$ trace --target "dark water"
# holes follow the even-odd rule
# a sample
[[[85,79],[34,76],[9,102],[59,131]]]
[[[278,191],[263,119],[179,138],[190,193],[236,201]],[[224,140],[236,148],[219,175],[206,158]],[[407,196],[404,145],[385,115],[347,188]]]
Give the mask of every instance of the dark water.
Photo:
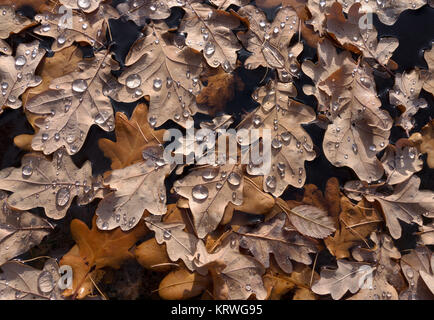
[[[418,67],[427,69],[427,65],[423,58],[423,51],[430,48],[434,39],[434,9],[427,5],[415,11],[411,10],[403,12],[394,26],[383,25],[375,15],[374,23],[380,36],[393,36],[399,39],[400,45],[392,58],[399,66],[398,73]],[[17,110],[6,109],[0,117],[0,169],[12,166],[19,167],[21,158],[25,152],[17,148],[13,143],[13,137],[22,134],[31,134],[33,130],[27,121],[21,108]],[[306,162],[307,182],[314,184],[323,190],[326,182],[330,177],[337,177],[341,183],[358,178],[349,168],[337,168],[331,165],[321,151],[324,130],[312,124],[304,127],[313,139],[318,156],[314,161]],[[273,72],[262,68],[251,71],[240,68],[235,71],[245,84],[244,90],[238,93],[227,105],[225,113],[232,114],[236,123],[240,121],[243,115],[256,107],[257,103],[251,99],[251,95],[258,85],[264,85],[266,80],[273,76]],[[94,174],[101,174],[110,169],[110,160],[105,158],[97,143],[100,138],[116,139],[114,133],[107,133],[93,125],[81,151],[72,158],[79,167],[87,160],[91,161]],[[110,21],[112,40],[107,39],[107,45],[111,44],[111,48],[114,57],[123,68],[125,58],[131,45],[140,34],[142,28],[129,21],[119,19]],[[91,205],[86,207],[72,206],[57,232],[50,236],[48,241],[56,241],[68,235],[69,221],[74,218],[78,218],[89,223],[98,202],[94,201]],[[401,113],[388,102],[388,90],[392,88],[394,80],[376,77],[377,88],[384,107],[395,119]],[[429,93],[422,91],[421,96],[428,101],[429,107],[418,112],[414,132],[419,131],[434,115],[434,99]],[[416,239],[412,234],[418,230],[413,226],[403,224],[404,236],[395,243],[402,250],[414,247]],[[296,99],[316,108],[316,99],[303,95],[302,86],[312,81],[302,74],[295,83],[299,93]],[[421,189],[434,190],[434,171],[426,166],[418,174],[422,180]],[[34,40],[30,29],[22,34],[12,36],[8,41],[15,48],[20,43]],[[125,104],[113,101],[114,110],[123,112],[129,116],[131,115],[136,103]],[[172,8],[172,15],[166,20],[170,26],[176,26],[184,13],[178,8]],[[300,57],[300,62],[306,59],[316,60],[316,50],[305,45],[305,49]],[[390,140],[391,144],[406,136],[402,129],[394,127]],[[283,197],[288,200],[302,194],[303,190],[289,187]],[[326,250],[319,255],[318,267],[334,260]],[[43,40],[41,46],[49,50],[52,41],[50,38],[38,37]],[[20,10],[31,18],[35,13],[31,7],[25,7]],[[209,121],[211,117],[199,114],[195,117],[198,124],[202,121]],[[243,62],[249,53],[242,49],[239,53],[239,59]],[[81,47],[86,57],[92,55],[92,49],[88,47]],[[269,9],[266,13],[271,20],[277,9]],[[164,128],[168,128],[178,126],[172,122],[164,124]],[[174,179],[174,175],[166,181],[169,189]],[[113,6],[123,1],[113,1]],[[43,213],[35,208],[35,212]],[[54,54],[48,51],[48,56]]]

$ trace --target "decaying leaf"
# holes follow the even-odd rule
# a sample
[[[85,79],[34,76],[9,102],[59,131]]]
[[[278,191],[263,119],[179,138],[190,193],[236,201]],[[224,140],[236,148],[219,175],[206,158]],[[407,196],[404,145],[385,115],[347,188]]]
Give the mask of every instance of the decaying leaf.
[[[340,199],[340,203],[341,211],[339,217],[339,227],[334,235],[325,239],[325,243],[329,252],[338,259],[350,258],[349,249],[357,245],[361,245],[363,243],[367,243],[366,239],[370,234],[378,229],[379,225],[383,220],[374,208],[365,200],[360,201],[357,205],[354,205],[347,197],[343,196]]]
[[[5,263],[1,266],[2,272],[0,275],[0,292],[1,290],[0,300],[62,300],[61,291],[58,284],[60,278],[59,267],[54,259],[48,259],[45,263],[44,268],[41,270],[36,269],[25,264],[13,261]]]
[[[54,228],[49,222],[32,213],[25,211],[20,211],[10,208],[6,201],[7,193],[0,190],[0,266],[9,260],[25,252],[30,248],[40,243],[43,238],[51,232]]]
[[[285,212],[280,214],[262,224],[255,228],[243,227],[237,232],[241,237],[239,241],[241,247],[248,249],[259,262],[267,269],[270,265],[270,260],[269,255],[272,253],[280,268],[289,275],[293,269],[292,260],[308,265],[312,263],[309,253],[314,253],[317,251],[313,242],[299,234],[293,230],[286,230],[285,226],[286,220]]]
[[[348,291],[354,294],[364,285],[366,280],[373,272],[374,268],[367,264],[356,262],[352,262],[345,260],[337,260],[337,269],[333,270],[329,269],[323,269],[320,274],[320,280],[314,283],[312,287],[312,291],[320,295],[331,294],[332,299],[338,300]]]
[[[8,38],[11,33],[17,33],[29,26],[32,23],[29,19],[20,14],[15,12],[15,7],[8,5],[0,5],[0,10],[1,14],[0,17],[0,39],[4,39]],[[7,50],[3,50],[7,54],[11,54],[9,46]],[[10,0],[8,4],[11,4]]]
[[[429,217],[434,217],[434,192],[427,190],[419,190],[420,182],[420,178],[416,176],[412,176],[411,178],[395,186],[390,193],[382,192],[381,188],[376,189],[375,186],[371,187],[367,187],[358,181],[350,181],[345,184],[345,190],[350,193],[350,197],[358,198],[362,195],[370,202],[377,201],[381,206],[386,220],[386,224],[390,233],[395,240],[401,238],[401,227],[398,220],[408,223],[415,223],[422,226],[422,216]]]
[[[216,229],[222,218],[226,207],[230,201],[237,206],[243,204],[243,192],[244,184],[243,173],[239,165],[229,163],[219,166],[206,166],[202,168],[198,168],[194,170],[181,180],[175,181],[174,186],[174,190],[180,195],[188,199],[190,208],[192,212],[197,235],[199,238],[203,238],[210,232]]]
[[[427,125],[423,127],[420,133],[416,133],[411,136],[410,140],[414,142],[421,153],[428,153],[427,163],[430,168],[434,168],[434,120],[431,120]]]
[[[401,259],[401,254],[395,246],[391,237],[387,235],[372,233],[370,238],[374,244],[374,248],[370,249],[364,248],[358,248],[354,249],[352,254],[356,260],[370,263],[370,266],[374,268],[373,276],[367,279],[363,288],[355,295],[350,298],[352,300],[398,300],[398,291],[403,283],[403,280],[400,274],[400,265],[395,260]]]
[[[228,241],[215,253],[208,253],[202,241],[199,240],[194,261],[198,267],[207,267],[212,277],[214,286],[214,298],[226,300],[247,300],[253,293],[259,301],[266,298],[267,294],[263,284],[262,277],[264,273],[264,269],[259,262],[249,256],[239,253],[237,244],[233,245],[233,241]]]
[[[386,66],[393,53],[400,43],[396,38],[388,37],[384,37],[377,41],[377,32],[373,26],[370,28],[361,28],[360,21],[365,17],[365,13],[360,11],[361,4],[359,2],[352,5],[348,11],[348,19],[346,19],[342,11],[342,7],[338,2],[334,2],[327,14],[327,31],[330,33],[345,47],[356,52],[362,52],[365,59],[366,58],[375,59],[377,63],[382,66]]]
[[[400,300],[432,300],[434,296],[434,289],[432,280],[429,278],[433,279],[433,256],[431,251],[426,247],[418,247],[407,254],[403,255],[400,263],[402,271],[408,283],[408,288],[400,294]]]
[[[159,222],[153,217],[145,218],[146,224],[150,230],[155,231],[155,238],[158,244],[166,244],[167,253],[170,259],[174,262],[178,261],[181,258],[185,265],[190,271],[196,271],[202,275],[206,274],[206,270],[196,268],[193,262],[193,258],[199,239],[192,234],[184,231],[185,225],[181,223],[165,223]]]
[[[142,156],[142,152],[145,147],[154,144],[160,144],[163,140],[164,130],[153,130],[150,126],[147,120],[148,111],[146,105],[142,103],[136,106],[130,119],[122,112],[117,112],[115,116],[115,126],[116,142],[105,138],[99,140],[98,144],[106,157],[111,159],[111,169],[120,169],[128,166],[143,159]]]
[[[428,107],[425,99],[421,98],[419,100],[419,95],[427,75],[423,70],[415,69],[408,73],[398,74],[395,75],[395,82],[394,89],[389,94],[390,103],[404,110],[397,121],[397,125],[401,126],[408,133],[414,126],[414,121],[413,117],[420,109]]]
[[[387,179],[387,183],[391,185],[401,183],[423,168],[423,161],[420,157],[420,154],[410,141],[403,139],[396,141],[396,145],[388,145],[381,160],[388,178]]]
[[[324,154],[333,165],[340,167],[345,166],[352,168],[361,180],[372,181],[380,179],[385,171],[375,155],[386,147],[393,122],[389,114],[380,108],[381,102],[377,95],[372,69],[367,64],[357,65],[345,54],[336,54],[328,41],[324,41],[318,45],[319,61],[316,66],[311,63],[303,63],[303,70],[309,77],[313,79],[316,85],[316,89],[306,88],[305,92],[311,94],[315,93],[321,106],[331,123],[327,128],[323,143]],[[326,66],[331,66],[333,73]]]
[[[8,198],[7,202],[13,209],[26,210],[38,207],[43,207],[47,216],[53,219],[62,219],[65,215],[74,198],[78,197],[77,202],[80,204],[86,204],[92,201],[96,197],[101,197],[102,187],[97,179],[92,177],[91,164],[87,161],[79,170],[75,165],[69,156],[65,154],[63,150],[59,150],[50,162],[44,155],[34,153],[26,154],[22,159],[20,168],[9,167],[0,171],[0,189],[7,190],[13,192]]]
[[[199,94],[201,87],[199,76],[203,69],[201,55],[187,47],[176,47],[176,35],[168,31],[168,26],[163,22],[149,24],[145,30],[145,36],[137,40],[133,45],[126,59],[125,63],[128,67],[117,80],[123,85],[120,91],[116,92],[114,99],[125,102],[133,102],[146,95],[150,96],[150,104],[148,116],[149,123],[154,127],[158,127],[170,119],[183,126],[187,120],[192,120],[192,115],[199,111],[196,105],[195,94]]]
[[[96,225],[96,216],[94,216],[92,224],[92,229],[89,229],[85,223],[79,220],[75,219],[71,222],[71,233],[76,245],[67,253],[61,258],[60,265],[68,265],[72,267],[73,275],[73,279],[72,288],[64,290],[63,295],[67,297],[73,295],[80,299],[84,298],[90,293],[88,289],[93,287],[92,282],[89,278],[99,270],[105,267],[109,267],[118,269],[125,260],[135,257],[129,250],[147,231],[144,224],[143,220],[133,230],[126,232],[119,229],[108,231],[99,230]]]
[[[127,167],[119,169],[113,170],[110,174],[103,182],[115,191],[108,194],[99,204],[96,213],[98,215],[97,224],[100,229],[105,230],[111,230],[120,226],[122,230],[127,231],[135,227],[140,220],[145,210],[155,215],[163,215],[166,211],[166,189],[164,183],[165,178],[173,169],[175,165],[166,163],[163,157],[163,149],[159,146],[151,146],[144,149],[142,153],[143,161],[135,163]]]
[[[64,146],[70,155],[77,153],[82,147],[91,126],[96,123],[104,131],[112,131],[114,127],[113,109],[108,94],[116,85],[115,80],[111,73],[111,68],[115,69],[119,66],[110,56],[109,51],[103,50],[95,53],[95,58],[83,60],[78,64],[79,70],[55,79],[50,83],[50,89],[34,97],[28,101],[26,108],[32,113],[45,116],[45,120],[37,124],[40,129],[33,139],[32,149],[42,151],[46,154],[50,154]]]
[[[186,13],[179,27],[178,32],[187,32],[186,45],[191,48],[198,51],[203,51],[203,55],[207,62],[212,67],[222,66],[223,69],[228,72],[236,68],[237,55],[236,51],[242,48],[232,30],[238,27],[241,23],[239,16],[232,11],[228,12],[215,9],[208,5],[199,3],[194,0],[187,0],[183,8]]]
[[[4,107],[9,107],[15,109],[21,107],[22,103],[19,97],[28,88],[38,86],[42,81],[41,77],[34,74],[38,65],[45,54],[45,50],[40,48],[38,40],[27,44],[23,43],[18,46],[15,57],[4,55],[0,56],[0,77],[2,94],[0,96],[0,105]]]
[[[281,195],[289,184],[298,187],[303,187],[306,177],[306,173],[304,167],[304,162],[313,160],[316,154],[313,148],[313,143],[311,138],[301,125],[315,121],[315,114],[313,109],[293,99],[297,94],[295,86],[291,83],[285,83],[276,81],[271,81],[265,86],[261,87],[253,94],[253,98],[261,104],[258,108],[245,118],[239,128],[248,130],[255,129],[269,130],[271,133],[271,169],[269,173],[265,174],[260,170],[257,169],[257,164],[253,163],[247,167],[247,173],[254,175],[264,175],[264,182],[263,187],[266,192],[270,192],[277,197]],[[258,137],[243,137],[242,132],[240,130],[238,142],[242,145],[252,145],[258,142]]]
[[[249,31],[238,33],[238,37],[242,42],[248,51],[252,52],[252,55],[247,58],[244,64],[247,69],[255,69],[261,66],[274,68],[278,71],[280,80],[284,82],[288,81],[293,77],[297,77],[300,70],[300,67],[297,58],[303,49],[303,45],[299,43],[292,47],[289,46],[292,38],[298,31],[299,25],[299,20],[295,11],[290,7],[284,7],[280,9],[274,19],[273,23],[268,23],[266,14],[252,5],[248,5],[241,8],[237,13],[244,17],[247,17],[249,24]]]
[[[33,30],[37,34],[44,36],[51,37],[55,39],[51,48],[55,52],[72,45],[75,42],[85,42],[93,46],[102,47],[105,41],[105,32],[108,27],[108,19],[113,18],[117,18],[118,14],[116,10],[110,6],[106,5],[100,5],[94,13],[85,16],[76,11],[72,11],[72,17],[68,17],[68,15],[63,13],[45,13],[36,15],[34,19],[42,24]],[[76,4],[80,2],[97,3],[93,0],[63,0],[73,2]]]

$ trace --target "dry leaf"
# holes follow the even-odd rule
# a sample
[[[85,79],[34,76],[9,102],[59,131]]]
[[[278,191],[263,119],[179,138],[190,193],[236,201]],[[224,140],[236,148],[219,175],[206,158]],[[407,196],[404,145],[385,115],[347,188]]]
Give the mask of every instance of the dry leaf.
[[[12,1],[7,1],[7,5],[0,5],[0,10],[2,13],[0,16],[0,39],[4,39],[8,38],[11,33],[18,33],[30,25],[31,21],[27,18],[22,15],[15,12],[15,7],[10,5]],[[7,54],[11,54],[9,46],[8,50],[5,50]],[[16,3],[14,1],[12,4]]]
[[[89,229],[85,223],[79,220],[75,219],[71,221],[71,233],[76,245],[68,253],[64,255],[60,262],[60,265],[71,265],[74,275],[72,288],[64,290],[63,295],[67,297],[73,295],[80,299],[84,298],[89,293],[88,289],[90,273],[94,274],[97,271],[105,267],[109,267],[118,269],[124,261],[135,256],[129,250],[147,231],[143,221],[135,228],[129,232],[125,232],[119,229],[108,231],[99,230],[96,225],[96,216],[94,216],[92,223],[92,229]]]
[[[128,0],[119,4],[115,7],[122,15],[135,22],[139,26],[146,25],[146,19],[167,19],[170,15],[170,7],[173,2],[177,2],[171,0],[158,2],[150,0]]]
[[[381,160],[388,178],[387,179],[388,184],[392,185],[400,183],[408,179],[415,173],[423,169],[423,162],[418,151],[409,140],[401,139],[396,142],[396,146],[388,145]]]
[[[426,225],[422,225],[419,229],[419,233],[421,240],[424,245],[434,245],[434,222],[432,222]]]
[[[192,120],[192,116],[198,111],[194,95],[199,93],[201,86],[199,76],[203,69],[201,55],[187,47],[179,47],[175,44],[179,36],[170,32],[167,25],[163,22],[149,24],[145,30],[145,35],[134,43],[126,59],[125,63],[128,67],[117,80],[124,86],[113,96],[116,100],[124,102],[132,102],[148,94],[150,98],[148,120],[152,127],[158,127],[170,119],[183,126],[187,120]]]
[[[410,140],[414,142],[421,153],[428,153],[427,163],[430,168],[434,168],[434,120],[431,120],[427,125],[423,127],[420,133],[416,133],[411,136]]]
[[[240,165],[228,163],[220,166],[206,166],[197,168],[191,172],[181,180],[175,181],[174,186],[175,192],[189,200],[189,206],[193,216],[195,229],[198,237],[202,239],[210,232],[216,229],[223,217],[226,206],[231,202],[236,205],[241,205],[243,202],[243,193],[244,183],[243,174]]]
[[[164,130],[153,130],[150,126],[147,120],[148,111],[146,105],[142,103],[136,106],[130,119],[122,112],[117,112],[115,118],[115,125],[116,143],[110,140],[105,138],[99,140],[98,144],[104,155],[112,161],[111,166],[112,169],[121,169],[133,164],[143,159],[142,156],[142,152],[145,147],[154,144],[158,144],[163,140]]]
[[[408,223],[415,223],[422,226],[422,216],[429,217],[434,217],[434,192],[427,190],[419,190],[420,182],[420,177],[412,176],[411,178],[395,186],[390,194],[386,193],[381,193],[381,190],[376,190],[375,186],[371,187],[366,187],[361,183],[357,181],[350,181],[345,184],[345,190],[350,193],[350,197],[357,197],[363,195],[368,201],[372,202],[377,201],[381,206],[386,220],[386,224],[390,233],[394,239],[398,239],[402,236],[401,227],[398,220]]]
[[[340,201],[340,206],[342,210],[339,216],[339,227],[334,236],[325,239],[325,243],[330,253],[338,259],[342,259],[350,257],[349,249],[366,241],[365,239],[374,231],[377,229],[382,220],[376,210],[365,200],[360,201],[356,206],[347,198],[343,196]]]
[[[41,77],[34,74],[38,65],[45,54],[45,50],[39,48],[39,41],[34,41],[32,42],[19,44],[16,53],[15,57],[2,55],[0,58],[0,77],[2,94],[0,97],[0,105],[4,107],[9,107],[15,109],[21,107],[22,103],[19,97],[28,88],[38,86],[42,81]]]
[[[59,0],[61,4],[63,4],[66,8],[80,10],[85,12],[88,13],[93,11],[102,6],[101,5],[100,3],[105,0]]]
[[[280,196],[289,184],[297,187],[301,187],[305,184],[306,174],[304,167],[304,162],[313,160],[316,154],[313,148],[313,143],[311,138],[301,125],[315,121],[315,113],[312,108],[298,102],[293,99],[297,94],[295,86],[291,83],[284,83],[276,81],[270,81],[266,86],[261,87],[253,94],[253,98],[261,104],[258,108],[247,116],[240,125],[238,129],[267,129],[271,131],[271,169],[268,174],[264,174],[261,169],[258,171],[257,167],[253,163],[247,167],[247,172],[252,175],[264,175],[264,182],[263,185],[264,191],[272,193],[276,197]],[[238,142],[242,145],[253,145],[258,142],[254,137],[242,137],[242,131],[239,131],[239,137]]]
[[[33,113],[45,116],[45,120],[37,124],[40,129],[33,139],[32,146],[34,150],[42,151],[46,154],[50,154],[63,146],[70,155],[77,153],[82,147],[91,126],[96,123],[104,131],[112,131],[114,127],[113,109],[107,93],[115,86],[115,80],[111,73],[111,68],[115,69],[119,66],[110,56],[108,51],[103,50],[95,53],[95,58],[83,60],[78,64],[79,70],[55,79],[50,83],[50,89],[34,97],[27,102],[26,108]]]
[[[276,69],[279,74],[279,79],[284,82],[290,81],[293,77],[297,77],[300,70],[300,66],[297,60],[297,58],[303,49],[302,43],[298,43],[291,48],[289,45],[293,36],[298,32],[299,24],[299,20],[295,11],[290,7],[284,7],[280,9],[274,19],[273,23],[268,23],[266,14],[252,5],[248,5],[241,8],[237,13],[244,17],[247,17],[249,24],[249,31],[238,33],[238,37],[244,45],[248,51],[252,52],[252,55],[247,58],[244,64],[246,69],[255,69],[262,66]]]
[[[312,287],[313,292],[320,295],[330,294],[334,300],[340,299],[348,291],[354,294],[364,285],[366,279],[373,273],[374,269],[367,264],[363,264],[356,262],[352,262],[344,260],[337,260],[337,269],[333,270],[329,269],[323,269],[320,274],[320,280],[314,283]]]
[[[207,267],[212,277],[214,285],[214,298],[225,300],[247,300],[253,293],[259,301],[266,298],[267,294],[263,284],[262,277],[265,271],[261,264],[251,257],[239,253],[237,245],[233,246],[233,241],[228,241],[215,253],[208,253],[202,241],[199,241],[195,255],[195,261],[197,267]]]
[[[44,237],[50,233],[54,228],[47,220],[43,219],[36,215],[26,211],[20,211],[10,208],[6,201],[7,193],[0,190],[0,266],[7,262],[9,260],[25,252],[29,249],[40,243]]]
[[[395,84],[393,89],[389,94],[389,99],[391,104],[396,106],[403,110],[403,112],[397,121],[397,125],[401,126],[408,133],[414,126],[414,121],[413,117],[419,110],[428,107],[426,100],[422,98],[419,99],[419,95],[427,75],[423,70],[416,69],[409,72],[405,72],[402,74],[395,74]]]
[[[228,12],[214,9],[208,5],[199,3],[192,1],[187,1],[183,8],[186,12],[177,31],[187,33],[186,40],[186,45],[191,48],[198,51],[203,51],[203,55],[207,62],[212,67],[217,67],[221,65],[224,70],[228,72],[236,68],[237,55],[236,51],[242,48],[232,30],[238,27],[241,23],[239,16],[232,11]]]
[[[317,251],[313,242],[294,231],[285,229],[286,216],[284,212],[280,214],[256,227],[255,228],[243,227],[237,232],[241,237],[239,241],[241,247],[248,249],[259,262],[267,269],[270,265],[269,255],[272,253],[280,268],[289,275],[293,270],[292,260],[308,265],[312,263],[309,253],[314,253]]]
[[[77,11],[72,11],[72,17],[68,17],[63,13],[45,13],[36,15],[34,19],[42,24],[35,28],[34,32],[39,35],[51,37],[55,39],[51,48],[54,51],[58,51],[70,46],[75,42],[85,42],[93,46],[102,47],[105,41],[105,32],[108,27],[108,19],[114,19],[118,17],[117,11],[109,5],[100,5],[97,11],[89,15],[85,15],[81,14]],[[82,0],[78,1],[72,0],[64,0],[71,1],[75,3],[88,1],[90,3],[94,4],[95,0]]]
[[[291,209],[289,216],[290,221],[295,228],[302,234],[313,238],[322,239],[327,237],[331,234],[336,231],[335,227],[334,222],[330,216],[328,216],[327,212],[321,209],[314,206],[305,205],[301,205]]]
[[[12,261],[6,263],[1,266],[2,272],[0,275],[0,292],[1,290],[0,300],[62,300],[61,291],[58,285],[60,277],[58,266],[55,260],[50,258],[46,261],[43,269],[39,270],[21,263]]]
[[[64,154],[64,150],[59,150],[50,162],[44,155],[34,153],[26,154],[22,159],[20,168],[9,167],[0,171],[0,189],[7,190],[13,192],[8,198],[7,202],[13,209],[26,210],[38,207],[43,207],[47,216],[53,219],[62,219],[65,215],[74,198],[78,197],[77,202],[80,204],[86,204],[92,201],[96,197],[102,197],[102,187],[97,178],[92,178],[91,163],[87,161],[79,170],[68,155]]]
[[[166,213],[166,188],[163,182],[173,169],[175,165],[166,163],[163,157],[163,151],[161,146],[151,146],[144,149],[142,153],[143,157],[143,161],[135,163],[125,168],[113,170],[110,174],[103,182],[115,191],[108,194],[99,204],[96,213],[98,215],[97,224],[100,229],[105,230],[111,230],[120,226],[122,230],[127,231],[135,227],[140,220],[145,210],[155,215],[162,215]]]
[[[166,250],[165,245],[158,244],[155,238],[152,238],[143,242],[135,248],[134,253],[136,260],[145,268],[152,271],[165,272],[169,271],[172,265],[176,265],[171,262]]]
[[[160,283],[158,290],[159,294],[162,299],[169,300],[183,300],[192,298],[198,295],[204,291],[208,286],[210,281],[208,277],[202,276],[195,272],[192,273],[185,269],[179,269],[168,274]]]

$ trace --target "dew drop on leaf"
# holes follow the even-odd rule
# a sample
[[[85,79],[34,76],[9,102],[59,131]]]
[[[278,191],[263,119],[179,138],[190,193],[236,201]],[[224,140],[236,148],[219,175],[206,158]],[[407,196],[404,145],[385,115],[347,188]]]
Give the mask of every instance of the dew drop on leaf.
[[[208,198],[209,192],[207,187],[202,185],[198,185],[192,188],[192,195],[194,199],[200,201],[204,200]]]
[[[70,192],[68,188],[64,187],[63,187],[59,189],[56,194],[56,204],[61,207],[65,206],[69,201],[70,199]]]

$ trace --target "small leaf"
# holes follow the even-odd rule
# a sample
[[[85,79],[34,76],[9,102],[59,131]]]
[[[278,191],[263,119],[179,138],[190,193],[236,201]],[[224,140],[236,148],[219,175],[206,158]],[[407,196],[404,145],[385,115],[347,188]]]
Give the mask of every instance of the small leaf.
[[[314,206],[302,205],[291,209],[289,217],[291,222],[298,231],[303,234],[314,238],[321,239],[325,238],[331,234],[336,230],[333,220],[328,216],[327,212],[318,208]]]

